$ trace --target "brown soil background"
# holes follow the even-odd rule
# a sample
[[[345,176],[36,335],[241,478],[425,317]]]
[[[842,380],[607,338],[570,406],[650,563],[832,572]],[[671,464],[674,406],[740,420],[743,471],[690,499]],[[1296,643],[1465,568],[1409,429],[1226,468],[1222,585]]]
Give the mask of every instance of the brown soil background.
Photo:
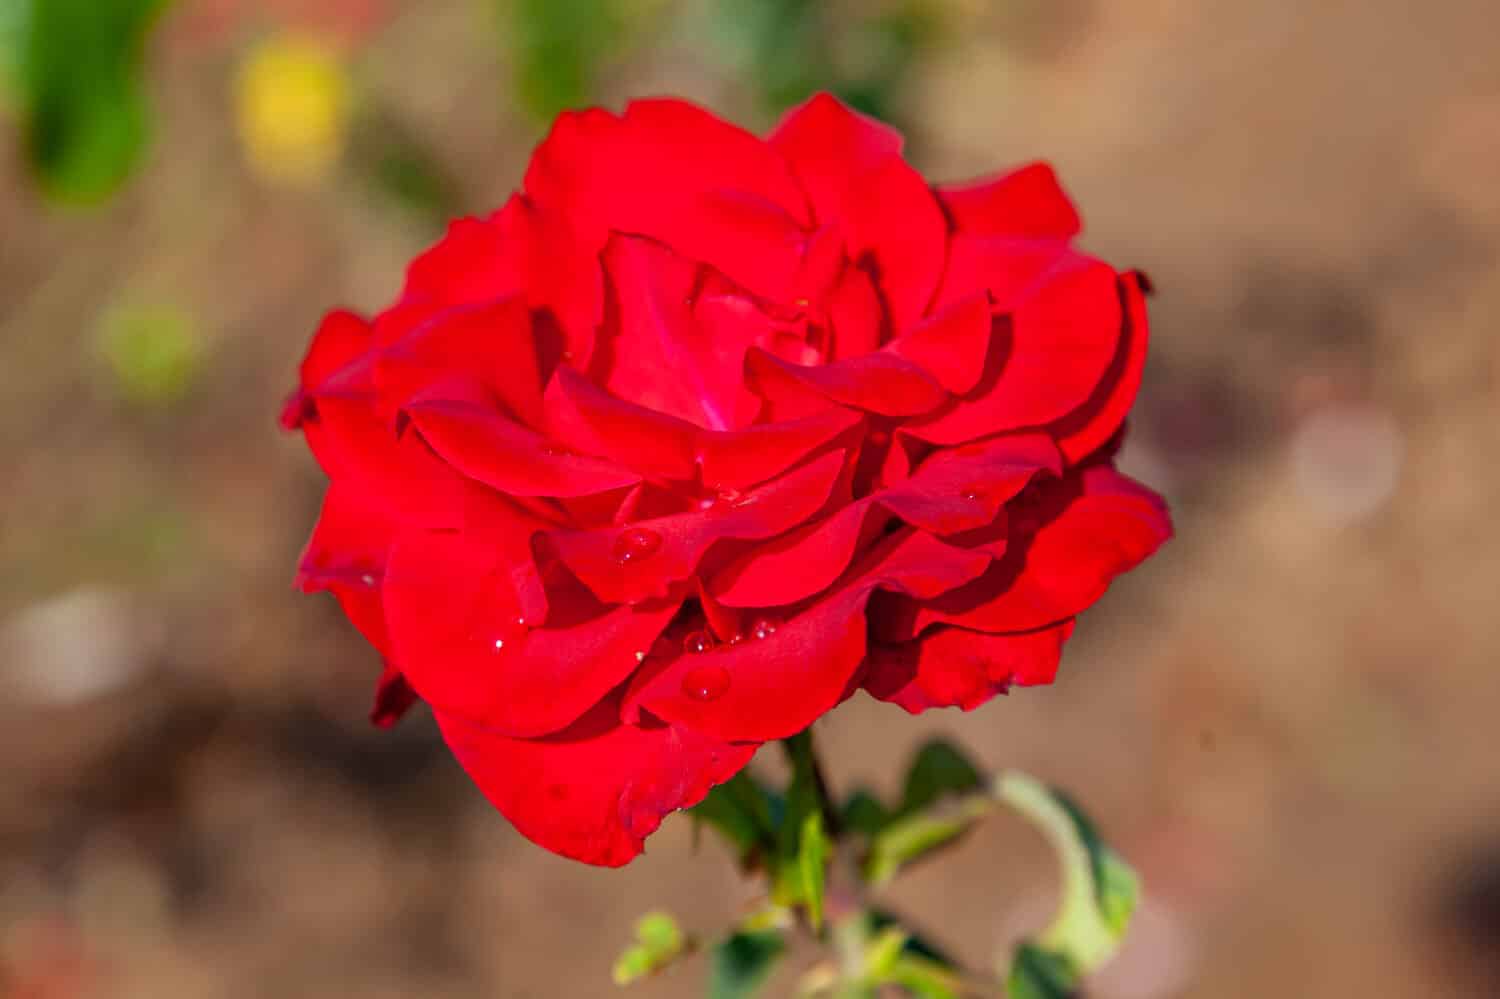
[[[1041,156],[1053,160],[1086,214],[1088,247],[1154,277],[1154,354],[1124,463],[1172,499],[1180,537],[1084,618],[1056,686],[916,720],[860,696],[817,726],[837,784],[889,787],[911,746],[937,732],[961,738],[987,766],[1027,768],[1074,791],[1143,873],[1149,901],[1122,957],[1096,983],[1099,999],[1500,995],[1500,605],[1500,53],[1492,4],[1477,0],[1068,0],[1003,6],[948,0],[951,29],[902,96],[923,170],[950,179]],[[380,306],[430,233],[340,180],[313,194],[268,189],[243,167],[228,115],[230,56],[162,42],[151,53],[159,136],[142,175],[103,211],[63,213],[39,203],[13,155],[0,170],[0,996],[62,997],[586,997],[611,995],[607,969],[637,913],[661,905],[702,931],[721,927],[750,896],[712,842],[695,851],[688,822],[673,818],[629,869],[609,873],[561,861],[521,840],[467,785],[421,710],[391,734],[363,723],[376,663],[327,599],[294,595],[288,583],[322,485],[300,442],[277,433],[274,415],[317,317],[333,303]],[[440,156],[468,207],[496,206],[516,183],[538,129],[508,108],[506,75],[468,2],[407,2],[358,59],[363,85]],[[976,964],[1046,916],[1055,879],[1046,850],[1027,830],[998,821],[897,887],[894,901]],[[131,406],[115,393],[95,347],[99,316],[115,302],[180,302],[198,319],[204,362],[188,396],[167,409]],[[609,96],[676,91],[753,122],[744,91],[685,31],[611,67]],[[636,995],[701,995],[702,961],[690,961]]]

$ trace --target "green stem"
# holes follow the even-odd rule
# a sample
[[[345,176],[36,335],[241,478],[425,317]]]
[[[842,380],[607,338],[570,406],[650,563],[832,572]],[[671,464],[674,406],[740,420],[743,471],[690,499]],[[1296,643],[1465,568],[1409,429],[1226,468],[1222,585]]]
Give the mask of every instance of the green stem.
[[[816,797],[816,804],[823,817],[824,827],[830,839],[837,840],[841,830],[839,811],[834,801],[815,745],[811,727],[799,733],[780,741],[793,770],[792,787],[808,787]]]

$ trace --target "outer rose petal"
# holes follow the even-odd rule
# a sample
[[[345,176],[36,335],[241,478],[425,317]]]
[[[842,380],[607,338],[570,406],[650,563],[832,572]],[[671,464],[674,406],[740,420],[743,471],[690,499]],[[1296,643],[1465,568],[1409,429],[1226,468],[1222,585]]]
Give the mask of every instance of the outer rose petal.
[[[330,591],[335,595],[351,622],[377,650],[387,654],[389,646],[379,589],[385,570],[389,547],[399,527],[398,523],[373,506],[345,483],[334,482],[325,495],[320,517],[299,561],[296,585],[304,592]]]
[[[789,112],[767,140],[772,149],[784,157],[811,200],[818,223],[834,221],[844,215],[844,202],[856,179],[889,158],[900,154],[903,144],[902,135],[890,126],[855,112],[827,93],[819,93]]]
[[[511,739],[444,712],[434,713],[444,736],[461,765],[495,807],[528,839],[562,856],[601,866],[622,866],[643,851],[645,838],[656,830],[665,814],[699,803],[713,785],[726,781],[751,760],[757,745],[730,745],[674,725],[639,727],[618,723],[616,703],[607,700],[566,730],[545,739]]]
[[[317,421],[303,427],[309,446],[331,480],[343,482],[367,502],[400,522],[434,528],[455,528],[463,525],[467,512],[476,502],[473,492],[483,489],[438,458],[418,434],[399,435],[378,415],[372,399],[319,396]]]
[[[1080,472],[1081,493],[1038,530],[1029,545],[1012,549],[979,580],[920,606],[915,615],[914,630],[918,633],[933,623],[950,623],[988,632],[1030,631],[1073,617],[1099,599],[1115,577],[1135,567],[1172,536],[1172,527],[1163,501],[1151,491],[1104,465]]]
[[[944,627],[899,646],[874,646],[862,686],[876,698],[897,704],[914,715],[932,708],[957,706],[969,712],[1014,685],[1028,686],[1050,683],[1055,675],[1064,643],[1074,628],[1071,620],[1035,632],[995,635]]]
[[[679,608],[680,600],[600,611],[590,608],[554,608],[545,627],[531,627],[508,575],[515,565],[478,539],[460,534],[413,531],[400,536],[393,547],[383,590],[394,655],[415,691],[436,707],[514,737],[533,737],[557,731],[573,723],[634,671],[643,655]]]
[[[1060,420],[1051,428],[1064,455],[1072,463],[1079,462],[1105,444],[1121,426],[1134,402],[1143,377],[1149,339],[1149,326],[1141,274],[1130,273],[1122,276],[1120,283],[1126,320],[1115,359],[1092,398],[1079,409]]]
[[[1114,271],[1100,262],[1091,262],[1057,275],[1012,314],[1008,350],[996,349],[998,370],[953,406],[907,426],[906,431],[920,439],[939,445],[958,443],[1006,430],[1044,425],[1074,411],[1087,402],[1108,373],[1117,351],[1122,325],[1121,304]]]
[[[367,322],[349,311],[337,310],[324,317],[299,368],[299,386],[286,401],[280,419],[283,429],[298,429],[308,418],[315,418],[316,410],[313,395],[328,379],[357,359],[370,348],[371,330]]]
[[[565,212],[581,229],[647,235],[673,246],[678,226],[693,221],[685,209],[709,192],[729,190],[757,197],[779,208],[800,225],[808,221],[805,200],[784,164],[760,139],[688,102],[677,100],[643,100],[630,103],[621,119],[600,110],[564,113],[534,154],[525,179],[525,188],[541,205]]]
[[[1037,162],[1009,172],[963,184],[939,187],[936,192],[957,231],[984,234],[1061,239],[1070,239],[1081,232],[1082,222],[1071,201],[1063,190],[1053,169],[1049,164]]]
[[[660,718],[720,739],[765,741],[799,732],[846,697],[866,652],[865,607],[875,589],[899,591],[917,598],[929,598],[959,586],[981,574],[990,559],[983,554],[956,549],[920,532],[908,530],[881,544],[845,584],[781,625],[773,634],[701,654],[679,653],[676,658],[648,666],[632,682],[625,699],[625,718],[637,717],[643,709]],[[720,692],[705,698],[699,692],[705,685]]]
[[[387,347],[375,361],[374,380],[386,406],[394,412],[418,394],[426,394],[432,384],[460,375],[480,383],[505,409],[512,418],[533,427],[541,425],[542,388],[531,314],[518,297],[507,300],[446,310],[433,316]]]
[[[380,728],[389,728],[394,726],[419,699],[400,671],[387,662],[378,683],[370,714],[370,722]]]

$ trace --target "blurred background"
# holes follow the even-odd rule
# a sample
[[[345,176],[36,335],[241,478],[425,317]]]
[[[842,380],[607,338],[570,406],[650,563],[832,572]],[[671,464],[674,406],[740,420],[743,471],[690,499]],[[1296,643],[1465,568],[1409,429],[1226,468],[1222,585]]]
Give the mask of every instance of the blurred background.
[[[336,303],[374,310],[396,294],[405,264],[455,214],[491,210],[518,184],[529,150],[560,107],[681,93],[757,129],[814,89],[827,88],[907,129],[912,159],[934,179],[956,179],[1036,158],[1052,159],[1085,213],[1087,248],[1154,277],[1154,351],[1124,465],[1172,499],[1180,537],[1084,618],[1056,686],[915,720],[860,696],[818,725],[835,784],[890,787],[912,746],[934,733],[956,735],[989,767],[1022,767],[1074,791],[1143,874],[1148,898],[1121,957],[1097,979],[1096,998],[1500,996],[1500,189],[1500,51],[1486,0],[30,0],[0,0],[0,916],[0,997],[589,997],[609,994],[608,967],[642,909],[671,907],[689,928],[717,930],[751,897],[719,848],[674,817],[625,871],[589,870],[524,843],[468,786],[421,709],[388,734],[365,722],[377,662],[327,598],[295,595],[289,583],[324,482],[300,441],[277,433],[276,412],[319,315]],[[896,905],[976,965],[1048,919],[1057,877],[1037,835],[999,819],[896,887]],[[636,995],[698,996],[704,969],[692,960]]]

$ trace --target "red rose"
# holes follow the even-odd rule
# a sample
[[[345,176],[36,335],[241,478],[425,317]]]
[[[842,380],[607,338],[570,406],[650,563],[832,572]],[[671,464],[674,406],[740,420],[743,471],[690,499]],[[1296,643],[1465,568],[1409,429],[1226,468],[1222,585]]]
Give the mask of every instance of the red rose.
[[[931,188],[902,158],[899,134],[820,95],[795,111],[764,142],[688,103],[663,99],[563,115],[533,157],[522,191],[491,217],[456,221],[444,239],[412,263],[400,300],[371,320],[334,312],[316,334],[284,421],[300,428],[332,483],[300,569],[303,590],[330,590],[387,662],[374,717],[387,724],[420,696],[468,773],[522,833],[550,850],[598,865],[628,862],[667,813],[695,803],[746,764],[760,743],[797,733],[860,688],[913,712],[946,705],[970,709],[1012,686],[1050,682],[1076,615],[1171,535],[1163,501],[1112,469],[1111,455],[1140,380],[1148,340],[1141,279],[1074,250],[1078,216],[1044,164],[964,186]]]

